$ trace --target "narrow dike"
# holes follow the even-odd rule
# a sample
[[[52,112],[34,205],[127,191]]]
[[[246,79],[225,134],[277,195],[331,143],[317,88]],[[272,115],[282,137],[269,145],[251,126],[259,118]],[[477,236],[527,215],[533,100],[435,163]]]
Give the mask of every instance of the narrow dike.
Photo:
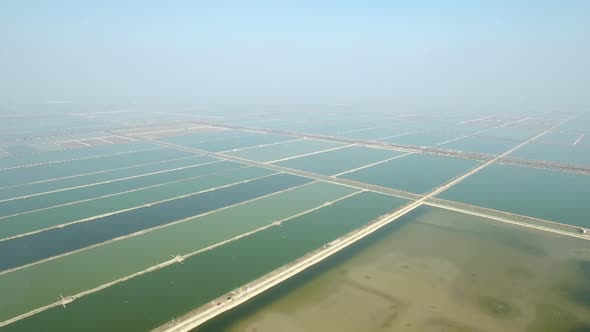
[[[0,261],[0,271],[17,267],[83,248],[154,227],[166,224],[244,201],[305,183],[312,180],[287,174],[277,174],[257,180],[246,182],[228,187],[145,207],[115,215],[108,216],[65,228],[52,230],[21,238],[18,238],[0,243],[0,256],[6,258]]]

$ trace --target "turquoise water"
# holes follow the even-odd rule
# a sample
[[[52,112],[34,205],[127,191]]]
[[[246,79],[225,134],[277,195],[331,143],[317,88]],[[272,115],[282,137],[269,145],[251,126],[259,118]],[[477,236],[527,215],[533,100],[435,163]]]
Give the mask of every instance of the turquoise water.
[[[347,148],[304,157],[297,158],[286,161],[279,162],[278,165],[321,174],[331,175],[336,174],[359,167],[396,156],[402,154],[399,152],[388,150],[368,148],[356,146]]]
[[[14,200],[0,202],[0,216],[5,216],[54,206],[76,201],[84,200],[138,189],[165,183],[183,180],[214,172],[218,170],[241,167],[242,164],[232,162],[222,161],[215,163],[207,163],[205,159],[202,165],[198,164],[190,167],[161,173],[141,176],[123,180],[108,182],[80,188],[56,192]]]
[[[45,259],[84,248],[152,228],[213,211],[228,206],[240,203],[282,190],[307,183],[309,179],[282,173],[209,191],[135,209],[117,214],[105,216],[88,221],[50,230],[27,236],[0,242],[0,256],[5,257],[0,263],[0,270],[5,270],[44,260]]]
[[[144,142],[133,142],[131,143],[104,145],[95,147],[60,151],[55,151],[47,153],[41,153],[30,156],[15,158],[6,158],[0,159],[0,168],[14,167],[16,166],[66,160],[96,156],[101,155],[118,153],[136,150],[140,150],[154,148],[159,148],[152,143]]]
[[[320,151],[335,148],[343,145],[342,144],[323,141],[311,140],[306,139],[293,142],[288,142],[264,147],[242,150],[235,152],[229,152],[226,154],[257,161],[268,162],[294,156]]]
[[[439,197],[479,206],[521,214],[572,225],[590,227],[590,207],[587,203],[587,199],[590,195],[590,176],[565,173],[548,170],[506,165],[494,164],[477,173],[441,194]]]
[[[465,173],[479,164],[476,161],[439,157],[420,154],[413,154],[368,168],[351,173],[346,174],[342,177],[349,179],[411,192],[420,194],[428,192],[458,176]]]
[[[429,133],[419,132],[387,139],[383,141],[394,143],[413,145],[420,146],[431,146],[445,141],[451,139],[461,136],[460,134],[456,133]]]
[[[588,284],[590,261],[590,247],[588,241],[539,232],[491,221],[486,219],[439,209],[421,207],[352,246],[236,308],[229,311],[197,328],[194,332],[283,331],[330,331],[353,332],[361,331],[456,332],[583,332],[590,330],[590,288]]]
[[[519,144],[518,142],[496,138],[488,136],[472,136],[445,144],[440,146],[441,148],[473,152],[479,152],[499,155],[509,150]]]
[[[143,174],[165,170],[177,167],[181,167],[210,162],[218,159],[205,156],[193,156],[169,159],[165,159],[159,154],[150,151],[154,160],[139,164],[135,164],[121,169],[105,170],[98,173],[77,176],[55,180],[41,180],[41,182],[22,184],[12,187],[0,189],[0,200],[29,195],[78,186],[128,177]]]
[[[205,190],[270,174],[274,172],[265,169],[250,167],[231,168],[235,165],[230,162],[225,162],[230,166],[225,168],[219,164],[217,168],[210,169],[209,173],[197,178],[136,191],[75,204],[36,212],[3,219],[0,223],[0,238],[3,238],[36,230],[93,217],[130,208],[140,207],[146,204],[168,199]]]
[[[162,138],[159,140],[175,144],[185,145],[198,144],[204,142],[220,140],[230,139],[238,137],[245,137],[253,135],[252,133],[234,130],[223,130],[221,131],[217,131],[209,132],[211,131],[198,132],[180,136]]]
[[[363,193],[287,222],[282,227],[274,227],[230,243],[187,259],[183,264],[176,264],[130,280],[77,300],[69,305],[65,311],[62,307],[49,310],[5,327],[4,331],[28,331],[39,330],[46,326],[60,326],[60,331],[106,331],[111,330],[144,331],[157,326],[254,279],[279,267],[401,205],[404,201],[372,193]],[[100,318],[88,319],[95,316],[100,311]]]
[[[37,151],[35,148],[29,145],[17,144],[19,145],[6,145],[2,147],[2,149],[10,154],[10,155],[18,157],[20,156],[24,156],[36,153]]]
[[[253,134],[246,137],[231,138],[231,139],[217,141],[207,142],[199,144],[192,144],[191,147],[207,150],[207,151],[220,152],[249,147],[260,145],[280,142],[293,140],[294,138],[285,136],[261,134]]]
[[[540,133],[540,130],[528,130],[521,128],[502,127],[504,128],[495,128],[485,132],[485,136],[491,136],[506,139],[510,139],[514,140],[523,141],[532,137]]]
[[[314,133],[326,135],[337,136],[342,136],[339,134],[343,131],[354,130],[359,128],[359,125],[354,123],[338,123],[333,121],[333,118],[323,123],[317,123],[317,121],[311,121],[305,122],[299,126],[298,131],[306,133]]]
[[[411,129],[400,126],[393,128],[375,128],[368,130],[359,131],[350,133],[342,133],[338,135],[351,138],[357,138],[367,140],[375,140],[390,136],[402,134],[411,131]]]
[[[581,133],[573,132],[557,132],[549,132],[539,139],[539,142],[546,143],[558,144],[563,145],[571,145],[577,140]]]
[[[48,179],[70,176],[99,171],[115,168],[129,166],[141,163],[145,160],[149,162],[154,160],[154,155],[159,156],[163,159],[173,158],[185,156],[190,156],[191,154],[168,149],[158,149],[153,151],[129,153],[85,159],[76,160],[60,163],[44,164],[28,167],[3,170],[0,171],[0,187],[15,185]]]
[[[83,199],[91,200],[0,220],[0,239],[74,221],[84,221],[76,233],[71,226],[18,240],[19,246],[1,245],[6,268],[125,234],[116,230],[138,231],[137,225],[158,225],[187,215],[191,220],[135,237],[96,247],[0,276],[0,320],[57,300],[58,294],[70,295],[171,259],[175,255],[195,251],[314,207],[324,206],[319,210],[186,260],[184,264],[175,264],[75,301],[66,308],[56,308],[9,326],[5,330],[35,331],[59,328],[69,331],[149,330],[304,254],[379,216],[397,208],[406,201],[366,192],[328,206],[323,203],[353,192],[353,188],[319,183],[193,219],[194,214],[300,183],[272,182],[288,175],[282,174],[216,191],[167,205],[171,209],[157,209],[154,202],[275,173],[268,170],[225,161],[213,164],[204,171],[185,170],[1,203],[0,216]],[[220,325],[209,325],[209,331],[341,331],[382,331],[581,332],[590,323],[581,303],[588,302],[587,267],[588,248],[547,233],[509,231],[486,220],[423,207],[398,221],[376,251],[358,252],[359,259],[313,277],[310,289],[302,282],[284,292],[287,298],[272,297],[276,308],[257,307],[246,316],[234,317]],[[0,168],[81,158],[103,154],[128,152],[121,155],[0,171],[0,199],[110,180],[214,160],[148,143],[137,142],[0,159]],[[410,110],[371,109],[348,108],[322,112],[294,110],[280,118],[281,112],[263,110],[257,115],[221,112],[228,117],[205,121],[230,122],[254,127],[291,128],[306,132],[371,139],[412,131],[420,132],[389,140],[406,144],[432,145],[483,129],[476,124],[456,125],[473,116],[472,112],[444,114],[417,114]],[[584,198],[589,197],[590,177],[496,164],[444,193],[459,201],[580,225],[590,224]],[[216,152],[220,151],[265,162],[335,147],[341,144],[310,140],[289,142],[293,137],[230,130],[204,131],[162,140]],[[424,155],[412,155],[349,174],[344,177],[423,194],[476,166],[477,162]],[[37,131],[42,139],[4,140],[2,144],[13,145],[24,155],[35,149],[51,148],[52,140],[92,136],[111,119],[122,119],[148,131],[153,119],[173,120],[164,114],[125,114],[103,115],[96,121],[69,120],[77,127],[71,133],[49,137],[59,122],[49,119],[45,130],[41,122],[23,130],[7,127],[6,136],[22,136]],[[358,146],[286,161],[280,165],[332,175],[398,156],[400,152]],[[443,148],[499,154],[537,133],[542,124],[528,122],[521,128],[505,128],[448,143]],[[585,163],[586,147],[566,148],[557,145],[532,144],[518,152],[533,158]],[[567,144],[573,133],[550,133],[543,138],[552,144]],[[378,126],[372,130],[341,134],[345,131]],[[117,212],[109,219],[96,215]],[[118,194],[123,190],[140,189],[133,193]],[[29,184],[59,177],[71,178]],[[253,146],[280,143],[258,149]],[[122,209],[142,210],[126,214]],[[146,147],[151,151],[130,153]],[[110,193],[115,196],[93,199]],[[137,164],[163,162],[143,166]]]
[[[132,211],[128,213],[81,224],[0,243],[0,256],[6,257],[0,264],[0,270],[17,267],[55,255],[76,250],[86,246],[153,227],[188,218],[283,190],[307,183],[307,179],[284,174],[279,174],[273,176],[193,196]],[[74,267],[66,262],[81,261],[74,256],[36,265],[35,267],[0,275],[0,280],[13,295],[2,299],[21,298],[23,302],[0,302],[0,312],[8,314],[20,309],[21,313],[54,301],[53,294],[58,291],[74,294],[110,281],[107,276],[120,275],[121,264],[128,265],[127,272],[134,266],[146,265],[145,259],[159,257],[160,262],[170,260],[170,251],[179,245],[165,245],[166,238],[150,236],[151,240],[158,240],[159,245],[151,250],[144,250],[146,256],[133,263],[125,262],[134,254],[134,250],[109,251],[120,259],[118,266],[112,256],[106,261],[107,256],[103,255],[101,260],[92,260],[93,264],[102,263],[102,271],[96,271],[100,266],[94,265],[95,276],[88,275],[89,268],[80,271],[85,277],[74,283],[69,279],[59,280],[65,270]],[[218,236],[219,229],[212,228],[210,233],[192,233],[193,243],[198,246],[196,234],[207,237],[199,242],[211,245],[228,238]],[[226,224],[227,232],[236,236],[242,233],[236,233],[241,227],[232,227]],[[78,257],[90,257],[81,253],[77,253]],[[81,274],[73,271],[68,276]],[[24,279],[28,280],[27,284],[21,283]],[[60,273],[56,266],[63,268]],[[180,234],[176,240],[182,239]],[[35,249],[32,253],[28,248]],[[89,286],[84,289],[81,285]],[[25,303],[29,307],[22,307]],[[96,281],[93,285],[90,280]]]
[[[570,145],[566,146],[543,144],[529,144],[510,155],[515,157],[539,160],[546,160],[562,162],[575,164],[590,165],[590,148],[583,146],[574,146]]]
[[[269,224],[276,220],[281,220],[296,214],[322,205],[326,201],[330,201],[352,193],[350,188],[322,183],[315,183],[262,199],[200,217],[195,218],[173,226],[156,230],[145,234],[114,242],[23,269],[0,276],[0,286],[4,291],[4,297],[0,298],[0,306],[6,315],[29,311],[37,305],[42,305],[54,302],[54,293],[74,294],[140,271],[171,259],[171,255],[188,254]],[[15,298],[24,299],[17,303],[11,300]],[[23,284],[22,280],[27,280],[27,285]],[[66,272],[69,278],[63,277]]]
[[[33,113],[23,117],[17,116],[2,117],[0,137],[17,137],[21,138],[26,137],[36,137],[50,135],[54,135],[57,133],[70,133],[73,131],[83,131],[88,132],[93,129],[95,130],[112,127],[112,123],[96,118],[91,119],[67,114],[59,114],[55,113],[49,114],[39,113],[35,114]],[[14,113],[20,114],[20,110]]]
[[[166,138],[161,140],[173,143],[214,152],[219,152],[259,145],[291,140],[295,138],[285,136],[261,134],[238,131],[223,131],[221,132],[215,132],[207,134],[203,134],[189,135],[181,137]]]

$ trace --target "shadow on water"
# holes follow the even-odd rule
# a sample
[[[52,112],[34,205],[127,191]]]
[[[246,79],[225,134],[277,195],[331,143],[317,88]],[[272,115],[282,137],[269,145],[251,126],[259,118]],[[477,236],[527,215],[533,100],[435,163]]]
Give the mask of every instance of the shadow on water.
[[[369,247],[376,245],[381,241],[385,240],[394,232],[426,212],[423,208],[418,208],[403,216],[394,222],[384,227],[380,230],[358,241],[354,244],[342,250],[328,258],[322,262],[307,269],[295,276],[274,287],[270,290],[259,295],[243,304],[232,309],[192,330],[192,332],[217,331],[223,331],[227,329],[242,318],[252,315],[299,288],[311,282],[325,273],[337,268],[341,264],[364,251]]]

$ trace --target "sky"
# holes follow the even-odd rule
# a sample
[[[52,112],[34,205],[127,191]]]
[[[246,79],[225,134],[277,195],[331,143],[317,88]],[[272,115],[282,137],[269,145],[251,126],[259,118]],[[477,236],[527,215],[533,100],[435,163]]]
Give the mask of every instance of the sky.
[[[501,1],[370,1],[306,1],[271,0],[265,1],[109,1],[47,1],[5,0],[0,3],[0,100],[11,102],[40,103],[51,101],[185,101],[199,103],[258,104],[383,102],[429,105],[448,104],[488,108],[584,111],[590,107],[590,1]]]

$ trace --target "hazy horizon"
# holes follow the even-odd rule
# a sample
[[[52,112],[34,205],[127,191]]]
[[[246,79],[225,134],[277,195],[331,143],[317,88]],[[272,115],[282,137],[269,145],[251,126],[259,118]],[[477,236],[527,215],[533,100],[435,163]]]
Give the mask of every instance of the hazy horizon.
[[[138,1],[121,2],[35,1],[10,1],[0,5],[4,14],[0,26],[4,52],[0,53],[0,99],[6,104],[41,104],[59,101],[119,105],[174,103],[208,105],[251,105],[367,103],[424,107],[454,106],[484,110],[524,110],[584,112],[590,105],[590,96],[585,87],[590,85],[590,47],[587,42],[590,32],[590,3],[583,1],[518,1],[503,3],[492,1],[469,3],[465,1],[438,2],[432,1],[407,2],[295,1],[239,1],[145,3]]]

